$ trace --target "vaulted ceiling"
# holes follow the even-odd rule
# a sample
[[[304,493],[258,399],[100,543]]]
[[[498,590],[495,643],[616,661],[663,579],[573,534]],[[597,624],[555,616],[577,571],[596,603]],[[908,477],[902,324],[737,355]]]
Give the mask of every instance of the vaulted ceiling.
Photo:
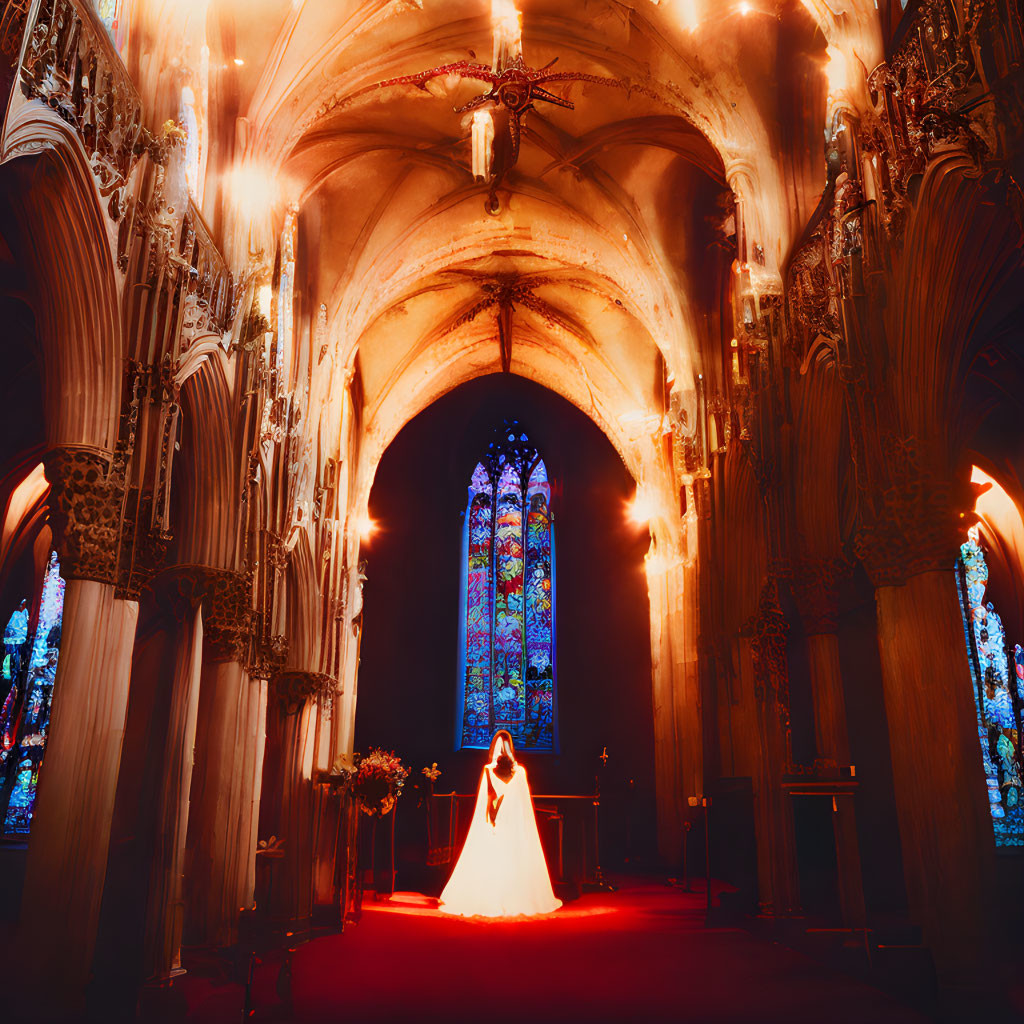
[[[128,64],[157,96],[170,24],[186,37],[182,60],[209,60],[206,214],[224,240],[254,211],[236,203],[230,170],[241,165],[259,168],[276,186],[263,202],[277,230],[289,205],[299,213],[299,278],[308,338],[320,302],[327,306],[332,373],[359,373],[366,433],[380,451],[409,416],[461,381],[502,367],[495,319],[511,300],[511,369],[559,390],[603,426],[625,455],[662,407],[666,378],[687,399],[709,346],[721,344],[721,319],[738,226],[733,203],[740,202],[743,235],[754,275],[773,283],[823,184],[822,144],[830,60],[872,59],[874,2],[807,0],[520,0],[525,63],[590,76],[591,81],[554,83],[550,89],[575,109],[542,103],[526,114],[519,161],[500,184],[496,213],[486,210],[487,188],[470,174],[470,115],[454,111],[486,89],[484,83],[444,74],[419,85],[377,83],[463,60],[490,64],[494,37],[491,0],[216,0],[175,5],[164,1],[141,7],[129,45]]]

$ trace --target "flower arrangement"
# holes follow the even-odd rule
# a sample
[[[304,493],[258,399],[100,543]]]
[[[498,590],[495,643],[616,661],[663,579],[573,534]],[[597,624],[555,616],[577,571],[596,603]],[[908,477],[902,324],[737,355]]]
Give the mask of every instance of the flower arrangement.
[[[437,766],[437,762],[435,762],[429,767],[425,767],[421,769],[422,773],[430,783],[435,782],[442,772]]]
[[[356,767],[343,757],[339,757],[329,771],[319,772],[318,781],[328,784],[335,794],[347,792],[356,774]]]
[[[366,756],[354,755],[355,773],[352,783],[352,791],[364,813],[381,818],[390,812],[401,792],[409,772],[395,754],[373,747]]]

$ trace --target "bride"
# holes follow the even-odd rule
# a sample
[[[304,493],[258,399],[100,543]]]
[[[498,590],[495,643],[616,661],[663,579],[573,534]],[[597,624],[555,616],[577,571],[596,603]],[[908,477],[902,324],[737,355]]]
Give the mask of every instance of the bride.
[[[463,916],[502,917],[551,913],[562,904],[553,893],[540,842],[525,769],[515,761],[511,735],[501,729],[494,735],[481,779],[474,812],[465,844],[440,900],[439,909],[445,913]]]

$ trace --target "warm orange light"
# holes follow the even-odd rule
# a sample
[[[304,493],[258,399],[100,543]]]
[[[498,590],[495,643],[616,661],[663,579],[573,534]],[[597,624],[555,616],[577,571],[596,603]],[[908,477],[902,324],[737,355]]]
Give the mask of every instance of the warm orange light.
[[[739,12],[742,16],[746,16],[750,14],[752,10],[752,7],[750,3],[744,1],[739,4]]]
[[[1012,498],[998,482],[975,465],[972,469],[971,481],[976,485],[988,485],[986,490],[978,496],[975,509],[987,534],[998,538],[1005,554],[1018,575],[1024,575],[1024,520],[1018,507]],[[971,538],[978,540],[979,529],[975,525],[970,532]]]
[[[975,507],[977,515],[997,533],[1013,546],[1018,546],[1024,554],[1024,522],[1017,506],[1011,497],[999,483],[975,465],[972,469],[971,482],[977,485],[988,485],[986,490],[978,496]]]
[[[634,496],[628,506],[628,518],[637,525],[646,525],[656,516],[656,503],[648,491],[642,487],[638,487]]]
[[[835,97],[845,92],[848,86],[849,77],[847,57],[840,48],[829,44],[827,48],[828,62],[825,69],[829,85],[829,95]]]
[[[378,531],[378,525],[374,519],[367,514],[360,517],[358,526],[360,537],[364,540],[368,540]]]
[[[700,15],[698,9],[698,0],[671,0],[667,3],[662,0],[651,0],[657,6],[661,6],[663,2],[666,9],[671,10],[677,17],[682,27],[689,31],[694,31],[700,25]]]
[[[495,70],[499,70],[521,53],[521,39],[522,17],[512,0],[491,0],[491,16],[494,40],[493,47],[493,65]]]
[[[49,486],[45,476],[43,464],[39,463],[16,487],[8,500],[0,542],[0,554],[5,553],[15,533],[28,512],[46,492]]]
[[[283,198],[279,178],[273,168],[255,161],[237,165],[226,174],[224,180],[226,195],[232,206],[249,218],[268,213],[282,202]]]

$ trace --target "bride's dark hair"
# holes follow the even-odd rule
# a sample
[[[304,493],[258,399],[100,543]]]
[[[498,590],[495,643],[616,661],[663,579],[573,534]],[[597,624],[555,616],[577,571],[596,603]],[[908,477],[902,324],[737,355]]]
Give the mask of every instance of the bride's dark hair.
[[[502,739],[505,741],[508,750],[514,757],[514,744],[510,733],[506,730],[500,729],[494,735],[490,744],[488,755],[488,762],[493,761],[499,748],[499,744]]]
[[[514,773],[515,762],[510,753],[515,751],[510,733],[506,730],[498,730],[492,739],[489,751],[488,762],[495,764],[495,775],[504,782],[508,782]],[[501,751],[495,759],[495,752],[500,749]],[[498,746],[504,739],[504,746]]]

